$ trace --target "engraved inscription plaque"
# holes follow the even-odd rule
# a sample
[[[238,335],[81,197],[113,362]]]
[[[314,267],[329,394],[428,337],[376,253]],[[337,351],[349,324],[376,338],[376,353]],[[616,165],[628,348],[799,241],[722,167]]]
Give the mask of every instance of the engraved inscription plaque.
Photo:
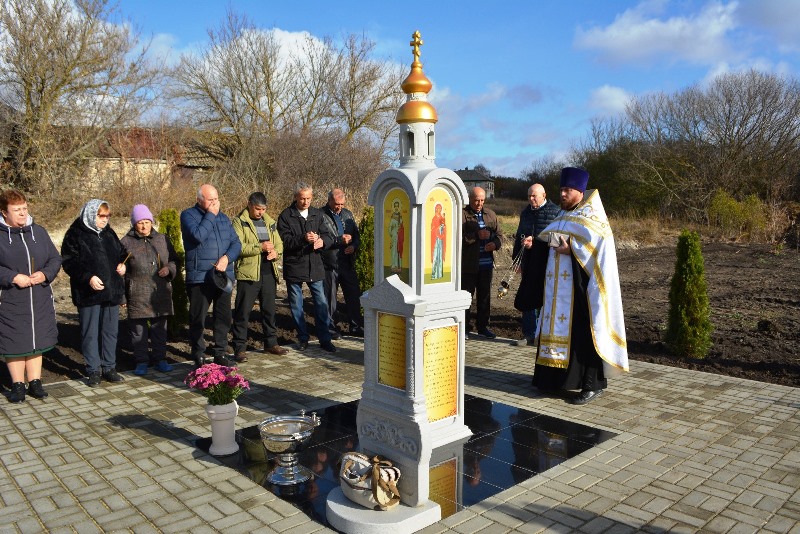
[[[378,353],[378,382],[385,385],[403,390],[406,388],[406,318],[401,316],[378,312],[378,335],[377,339]]]
[[[457,462],[456,457],[434,466],[429,469],[429,491],[430,499],[438,504],[442,507],[442,517],[448,517],[457,511],[457,507],[456,503],[459,502],[457,491]]]
[[[423,335],[424,392],[426,399],[429,423],[448,417],[457,415],[458,403],[458,325],[441,327],[425,330]]]

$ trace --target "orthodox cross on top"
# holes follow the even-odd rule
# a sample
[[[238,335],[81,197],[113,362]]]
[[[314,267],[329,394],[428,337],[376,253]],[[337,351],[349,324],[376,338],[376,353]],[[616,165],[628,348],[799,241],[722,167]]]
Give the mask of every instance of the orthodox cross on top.
[[[419,47],[425,43],[421,38],[421,33],[417,30],[412,35],[413,40],[409,43],[413,48],[412,52],[414,57],[415,62],[419,61],[420,51]]]

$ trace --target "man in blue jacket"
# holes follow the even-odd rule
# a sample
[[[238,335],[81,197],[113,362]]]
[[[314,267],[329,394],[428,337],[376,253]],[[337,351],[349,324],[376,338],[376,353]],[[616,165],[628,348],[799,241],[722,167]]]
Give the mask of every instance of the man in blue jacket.
[[[203,364],[206,345],[203,337],[204,323],[209,307],[213,302],[213,346],[214,363],[229,366],[236,364],[225,356],[231,321],[231,297],[234,275],[234,263],[241,251],[241,245],[229,218],[221,212],[217,189],[209,184],[204,184],[198,189],[196,205],[183,211],[181,215],[181,229],[185,252],[186,285],[189,302],[189,334],[191,351],[197,368]]]

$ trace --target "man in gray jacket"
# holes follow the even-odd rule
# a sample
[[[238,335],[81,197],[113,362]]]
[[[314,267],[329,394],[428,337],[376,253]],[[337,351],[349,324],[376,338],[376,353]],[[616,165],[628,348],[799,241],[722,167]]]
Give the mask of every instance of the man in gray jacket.
[[[341,286],[346,306],[349,331],[350,335],[363,336],[363,330],[361,324],[360,288],[357,274],[355,270],[355,258],[360,242],[358,227],[352,212],[344,207],[346,199],[344,191],[340,189],[334,189],[329,192],[327,204],[322,207],[325,223],[333,237],[333,245],[323,253],[323,262],[325,266],[325,276],[324,285],[326,297],[328,301],[329,319],[333,340],[340,336],[335,326],[335,316],[337,308],[337,297],[338,287]]]

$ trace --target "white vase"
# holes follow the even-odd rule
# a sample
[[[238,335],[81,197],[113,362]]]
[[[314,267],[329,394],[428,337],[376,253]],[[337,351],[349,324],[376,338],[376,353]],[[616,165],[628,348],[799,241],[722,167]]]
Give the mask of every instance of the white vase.
[[[235,418],[238,413],[238,405],[235,400],[230,403],[223,405],[215,405],[207,404],[205,408],[211,424],[212,436],[212,442],[209,449],[209,453],[215,456],[221,456],[233,454],[239,450],[239,446],[235,440]]]

